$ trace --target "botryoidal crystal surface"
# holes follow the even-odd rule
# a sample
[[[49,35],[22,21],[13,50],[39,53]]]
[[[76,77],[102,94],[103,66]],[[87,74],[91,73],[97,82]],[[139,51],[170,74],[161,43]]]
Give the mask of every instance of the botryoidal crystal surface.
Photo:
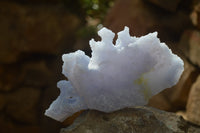
[[[112,31],[106,28],[102,28],[98,33],[102,40],[95,42],[93,38],[89,43],[92,51],[91,57],[87,56],[83,51],[79,50],[75,52],[63,55],[62,59],[64,63],[62,72],[68,79],[68,81],[64,80],[58,82],[57,86],[60,90],[60,94],[56,100],[50,105],[49,109],[46,110],[45,115],[59,121],[63,121],[68,117],[81,110],[88,109],[93,109],[105,112],[112,112],[126,107],[130,107],[138,105],[143,105],[147,104],[149,98],[150,98],[166,88],[171,87],[177,83],[184,69],[184,63],[178,56],[172,53],[172,52],[165,43],[161,43],[157,36],[157,32],[151,33],[141,37],[134,37],[130,36],[128,27],[125,27],[124,30],[118,33],[118,38],[115,45],[113,43],[113,39],[115,35]]]

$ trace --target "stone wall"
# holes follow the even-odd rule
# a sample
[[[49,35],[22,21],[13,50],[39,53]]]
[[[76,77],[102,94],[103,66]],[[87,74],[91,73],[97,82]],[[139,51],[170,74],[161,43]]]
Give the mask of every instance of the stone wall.
[[[56,82],[63,78],[61,72],[62,67],[61,54],[83,48],[88,50],[88,42],[90,38],[77,38],[76,33],[82,26],[83,20],[72,13],[62,4],[62,0],[51,0],[47,2],[47,0],[31,0],[27,1],[23,0],[0,0],[0,133],[24,133],[31,132],[36,133],[43,132],[41,133],[50,132],[54,133],[59,132],[61,127],[66,126],[72,123],[73,119],[81,113],[79,112],[67,120],[63,124],[44,116],[44,112],[55,98],[59,95],[59,91],[56,87]],[[152,98],[148,105],[160,109],[181,114],[186,119],[195,124],[199,124],[200,117],[199,98],[200,93],[199,89],[200,57],[200,21],[199,17],[200,11],[200,1],[196,0],[187,1],[185,0],[176,0],[172,1],[162,0],[116,0],[113,7],[109,11],[105,17],[103,25],[111,29],[115,32],[122,30],[125,26],[129,26],[132,35],[140,36],[154,31],[158,31],[158,36],[162,42],[166,42],[173,52],[179,55],[185,61],[185,70],[179,82],[176,86],[167,89]]]
[[[0,76],[0,133],[21,133],[58,132],[62,124],[44,116],[44,111],[55,98],[59,95],[59,91],[56,87],[56,82],[62,77],[61,72],[62,66],[61,55],[65,52],[73,51],[73,46],[75,42],[75,34],[77,30],[81,25],[81,20],[76,15],[69,13],[66,7],[56,0],[53,0],[47,4],[43,4],[48,1],[26,1],[21,0],[17,2],[9,0],[11,1],[0,1]]]

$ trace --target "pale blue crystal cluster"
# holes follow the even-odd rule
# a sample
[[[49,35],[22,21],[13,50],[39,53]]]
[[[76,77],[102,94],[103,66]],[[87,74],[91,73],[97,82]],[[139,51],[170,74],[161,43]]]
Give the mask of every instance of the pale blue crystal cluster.
[[[90,42],[90,46],[92,50],[92,54],[91,58],[84,53],[83,51],[79,50],[73,53],[65,54],[61,57],[64,63],[62,73],[67,77],[69,81],[62,80],[58,82],[58,88],[60,88],[60,95],[50,106],[44,114],[57,120],[62,121],[76,112],[86,109],[93,109],[106,112],[110,112],[124,108],[139,105],[145,105],[148,101],[149,98],[167,88],[171,87],[177,83],[184,69],[184,64],[182,60],[169,49],[165,43],[161,43],[157,36],[156,32],[140,37],[133,37],[129,35],[129,28],[125,26],[124,30],[118,33],[118,38],[115,45],[113,43],[114,33],[106,28],[102,28],[97,34],[101,37],[101,41],[94,41],[93,38]]]

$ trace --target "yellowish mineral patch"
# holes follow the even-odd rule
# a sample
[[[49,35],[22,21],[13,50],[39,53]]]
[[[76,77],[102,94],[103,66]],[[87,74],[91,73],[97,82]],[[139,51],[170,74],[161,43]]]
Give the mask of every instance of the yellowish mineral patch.
[[[150,87],[148,85],[148,79],[144,78],[144,74],[143,74],[139,77],[141,78],[136,79],[134,82],[134,83],[143,87],[143,89],[139,91],[143,94],[145,100],[147,100],[147,102],[152,95]]]

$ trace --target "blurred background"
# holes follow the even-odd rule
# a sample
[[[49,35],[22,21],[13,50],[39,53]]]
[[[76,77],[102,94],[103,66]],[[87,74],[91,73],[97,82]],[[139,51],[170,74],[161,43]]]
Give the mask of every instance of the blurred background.
[[[199,73],[200,59],[200,0],[100,0],[20,0],[0,0],[0,133],[58,133],[62,127],[68,126],[79,113],[76,114],[62,123],[56,121],[44,116],[44,111],[48,108],[50,104],[59,94],[59,90],[56,86],[57,81],[66,78],[61,74],[62,68],[62,62],[61,58],[62,54],[75,51],[80,49],[86,52],[90,56],[89,40],[92,38],[98,39],[96,32],[104,26],[110,29],[115,33],[123,30],[124,26],[129,26],[131,35],[140,36],[145,35],[150,32],[158,31],[158,37],[170,47],[174,53],[178,54],[185,61],[185,70],[179,82],[176,86],[167,89],[152,98],[148,105],[157,108],[179,114],[188,119],[196,124],[200,124],[200,83]]]

